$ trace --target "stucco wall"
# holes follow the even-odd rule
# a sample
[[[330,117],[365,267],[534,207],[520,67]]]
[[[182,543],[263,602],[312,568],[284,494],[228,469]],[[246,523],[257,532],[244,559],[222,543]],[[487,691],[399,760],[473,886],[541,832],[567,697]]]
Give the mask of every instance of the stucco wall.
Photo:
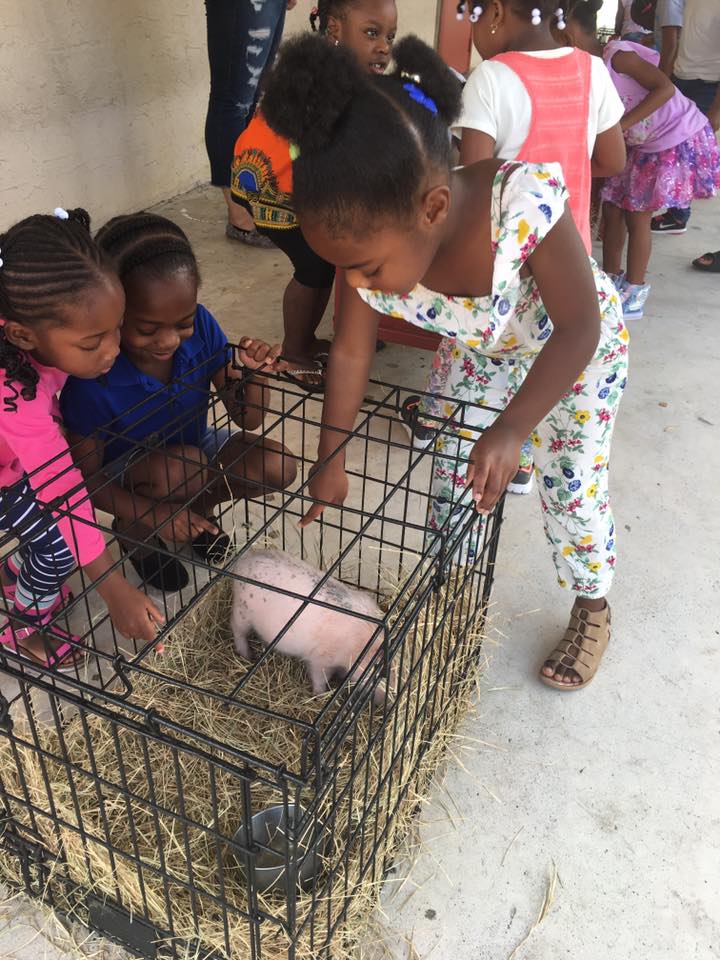
[[[88,207],[97,224],[119,212],[137,209],[184,191],[209,177],[202,136],[209,84],[203,0],[0,0],[0,227],[30,213],[51,210],[57,205]],[[400,0],[401,32],[415,31],[432,43],[434,37],[436,0]],[[288,20],[288,32],[306,27],[311,0],[300,0]]]

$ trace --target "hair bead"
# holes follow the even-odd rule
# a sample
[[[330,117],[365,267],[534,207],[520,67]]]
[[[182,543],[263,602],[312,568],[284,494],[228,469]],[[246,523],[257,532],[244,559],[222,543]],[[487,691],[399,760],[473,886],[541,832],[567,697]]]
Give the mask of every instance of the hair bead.
[[[456,10],[456,19],[459,20],[465,19],[464,18],[466,10],[466,4],[465,0],[461,0],[458,4]]]
[[[69,220],[69,214],[64,208],[60,207],[56,207],[54,211],[54,216],[58,219],[66,221]]]
[[[480,18],[483,12],[483,8],[480,4],[475,4],[473,8],[472,12],[469,18],[471,23],[476,23]]]
[[[564,11],[562,7],[558,7],[555,12],[555,15],[557,19],[557,26],[559,30],[564,30],[566,27],[566,22],[564,16]]]
[[[537,26],[541,24],[542,20],[541,12],[539,8],[533,8],[531,12],[531,22],[533,26]]]

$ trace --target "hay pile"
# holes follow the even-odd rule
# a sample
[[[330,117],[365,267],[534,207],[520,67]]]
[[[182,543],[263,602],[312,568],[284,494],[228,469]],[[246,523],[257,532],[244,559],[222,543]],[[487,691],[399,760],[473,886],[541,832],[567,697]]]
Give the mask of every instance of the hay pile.
[[[24,796],[15,757],[21,766],[31,803],[71,826],[59,828],[42,815],[34,818],[45,846],[61,860],[55,869],[97,895],[104,894],[166,930],[170,904],[175,937],[238,960],[251,957],[250,925],[237,911],[247,910],[247,884],[240,870],[230,867],[214,832],[230,838],[239,825],[241,779],[202,758],[116,724],[106,718],[87,713],[71,719],[61,731],[38,724],[37,735],[50,757],[40,764],[37,752],[18,745],[14,753],[8,740],[0,736],[0,758],[7,791]],[[379,895],[383,863],[390,861],[408,835],[418,803],[438,767],[447,738],[453,735],[474,688],[481,635],[477,624],[458,645],[457,627],[471,617],[470,598],[477,595],[477,582],[469,576],[467,594],[463,595],[393,707],[401,722],[382,725],[379,713],[371,724],[368,710],[357,720],[353,755],[363,758],[353,775],[358,786],[352,809],[343,800],[335,813],[333,845],[326,853],[333,866],[345,863],[324,902],[315,901],[316,920],[303,928],[296,945],[296,960],[313,960],[324,945],[323,931],[347,910],[327,956],[337,960],[350,957],[368,929],[368,922]],[[131,703],[157,711],[157,715],[275,764],[298,770],[302,736],[295,726],[251,713],[240,705],[229,707],[149,673],[133,677]],[[212,690],[227,691],[247,672],[249,665],[235,656],[229,632],[230,583],[218,584],[167,639],[165,654],[152,664],[165,675]],[[328,697],[313,698],[302,663],[273,655],[243,689],[243,699],[313,723]],[[426,698],[452,651],[452,665],[441,682],[443,690],[454,689],[427,751],[427,721],[403,756],[404,781],[393,776],[390,795],[373,804],[376,789],[386,776],[408,708],[411,715]],[[405,643],[419,650],[431,635],[426,628],[458,587],[454,579],[423,608]],[[262,960],[287,958],[289,939],[280,923],[264,922],[261,928]],[[375,880],[359,872],[377,835],[400,793],[408,788],[382,841]],[[254,782],[251,789],[254,810],[280,802],[280,793],[269,784]],[[337,756],[335,782],[339,793],[352,774],[350,741]],[[258,904],[265,913],[282,921],[287,913],[284,897],[270,894]],[[367,821],[364,852],[357,841],[346,857],[347,837],[361,815]],[[298,929],[314,907],[312,895],[300,893],[297,902]],[[0,867],[17,882],[17,863],[0,849]],[[73,828],[79,825],[106,843],[83,840]],[[191,881],[202,893],[193,893],[166,875]],[[113,849],[138,854],[143,866],[113,853]],[[31,825],[27,812],[19,806],[13,811],[18,821]],[[360,810],[357,794],[369,796],[368,810]],[[144,801],[152,798],[165,811],[156,814]],[[202,892],[225,898],[226,911]],[[320,806],[319,817],[328,817],[329,795]],[[177,814],[203,827],[182,827]],[[90,752],[102,786],[90,774]],[[15,733],[21,741],[27,732],[16,721]],[[221,762],[228,757],[218,748],[212,758]],[[132,797],[123,796],[115,785],[126,786]],[[310,804],[314,797],[307,791],[300,803]],[[406,648],[406,664],[418,662]],[[53,884],[56,903],[63,886]],[[52,758],[66,756],[71,767]]]

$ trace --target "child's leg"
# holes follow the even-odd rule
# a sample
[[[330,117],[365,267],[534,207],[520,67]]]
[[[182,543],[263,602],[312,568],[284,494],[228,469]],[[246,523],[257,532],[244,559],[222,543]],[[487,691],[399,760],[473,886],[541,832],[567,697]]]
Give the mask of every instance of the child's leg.
[[[286,287],[283,301],[284,338],[282,355],[307,367],[318,353],[329,348],[328,342],[316,340],[315,333],[324,315],[332,290],[335,274],[335,267],[316,255],[307,243],[299,227],[295,227],[288,230],[262,230],[285,254],[293,264],[294,275]],[[322,381],[322,373],[316,375],[308,374],[304,375],[310,386]]]
[[[626,276],[628,283],[640,285],[645,284],[646,271],[651,256],[652,242],[651,225],[652,211],[624,211],[628,234],[628,247]]]
[[[233,434],[219,450],[215,461],[221,468],[223,473],[203,497],[204,502],[216,505],[231,499],[244,499],[266,495],[287,488],[294,481],[297,470],[297,462],[291,451],[275,440],[244,432]]]
[[[623,212],[618,206],[606,201],[603,204],[603,270],[608,274],[616,275],[621,273],[622,267],[622,254],[626,237],[626,227]]]
[[[14,618],[13,623],[17,628],[19,619],[39,630],[18,642],[18,650],[44,663],[66,641],[42,635],[39,631],[50,618],[59,601],[61,588],[75,566],[75,558],[48,511],[36,501],[34,492],[26,483],[23,488],[6,491],[2,497],[0,529],[13,529],[20,541],[17,552],[2,566],[2,582],[4,586],[12,584],[15,588],[14,598],[6,606]],[[69,655],[63,658],[68,664],[76,658]]]
[[[282,351],[284,357],[304,362],[312,360],[317,352],[323,349],[327,350],[330,344],[326,341],[316,340],[315,333],[324,315],[331,294],[332,286],[317,288],[305,286],[292,277],[286,288],[283,300],[284,337]]]
[[[454,346],[450,350],[453,362],[444,384],[446,395],[456,402],[445,404],[441,412],[449,417],[458,402],[487,405],[495,410],[470,407],[465,409],[463,419],[453,414],[453,421],[444,426],[435,446],[429,524],[432,529],[451,528],[453,511],[461,518],[469,496],[465,490],[465,478],[468,465],[464,462],[480,434],[471,427],[487,427],[497,418],[497,409],[504,409],[508,401],[511,378],[522,365],[517,361],[496,359]]]
[[[425,386],[426,395],[422,396],[418,408],[418,415],[433,417],[442,416],[440,397],[448,396],[448,386],[451,369],[455,363],[460,367],[466,355],[471,362],[475,354],[468,348],[452,339],[442,338],[434,356]]]
[[[130,463],[125,471],[123,482],[133,493],[160,504],[175,504],[182,503],[190,506],[197,500],[204,485],[208,482],[207,459],[201,450],[192,445],[169,446],[160,452],[150,454]],[[160,524],[153,511],[134,520],[123,520],[117,525],[120,531],[137,540],[146,540]],[[199,507],[193,506],[194,512],[203,512]]]
[[[595,613],[606,610],[605,598],[612,582],[615,566],[615,531],[608,493],[608,471],[611,439],[615,419],[626,381],[627,357],[622,354],[609,363],[588,368],[578,382],[577,389],[566,394],[536,430],[536,463],[546,534],[551,546],[560,585],[572,589],[580,606]],[[577,672],[550,657],[543,667],[544,675],[569,684],[577,684],[582,679]]]

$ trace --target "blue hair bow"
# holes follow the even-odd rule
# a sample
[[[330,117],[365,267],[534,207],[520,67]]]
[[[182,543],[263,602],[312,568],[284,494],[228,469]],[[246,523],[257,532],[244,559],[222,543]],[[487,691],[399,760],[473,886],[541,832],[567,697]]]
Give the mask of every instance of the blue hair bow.
[[[407,92],[412,99],[420,104],[436,116],[438,113],[438,109],[433,99],[426,95],[422,89],[415,83],[410,82],[403,85],[403,89]]]

